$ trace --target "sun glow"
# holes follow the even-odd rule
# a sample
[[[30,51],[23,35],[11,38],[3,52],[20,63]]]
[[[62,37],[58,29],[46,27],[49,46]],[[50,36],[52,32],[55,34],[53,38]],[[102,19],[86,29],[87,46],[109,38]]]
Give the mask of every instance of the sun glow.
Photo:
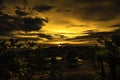
[[[37,43],[42,44],[49,44],[59,46],[72,45],[82,45],[90,43],[89,41],[83,41],[79,42],[69,41],[37,41]]]

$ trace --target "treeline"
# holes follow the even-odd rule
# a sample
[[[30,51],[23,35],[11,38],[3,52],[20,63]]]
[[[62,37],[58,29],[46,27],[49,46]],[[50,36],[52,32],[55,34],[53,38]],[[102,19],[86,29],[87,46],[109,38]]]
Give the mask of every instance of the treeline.
[[[0,44],[0,76],[0,80],[10,80],[8,79],[15,80],[32,80],[33,76],[37,73],[39,73],[38,77],[39,76],[45,74],[47,74],[47,80],[49,79],[52,80],[63,80],[62,73],[62,71],[66,68],[75,68],[79,67],[78,60],[77,60],[78,58],[85,59],[91,59],[92,55],[93,57],[92,51],[91,53],[92,48],[91,47],[87,47],[83,46],[79,47],[68,46],[62,47],[54,47],[42,48],[40,47],[36,44],[32,42],[26,41],[26,44],[24,41],[24,44],[19,41],[21,40],[17,39],[11,39],[7,41],[1,41]],[[82,52],[83,49],[88,49],[85,51],[89,51],[86,53],[90,53],[92,54],[86,54],[84,51]],[[43,79],[44,80],[45,77],[42,77]],[[57,76],[56,74],[57,72]],[[36,46],[38,47],[35,47]]]
[[[0,80],[33,80],[34,75],[36,75],[40,76],[44,74],[46,74],[48,75],[43,77],[39,77],[39,79],[48,80],[64,80],[62,73],[62,71],[66,68],[79,68],[79,61],[78,59],[89,61],[89,62],[94,69],[95,73],[93,76],[94,76],[94,80],[119,80],[120,70],[120,61],[119,63],[120,57],[120,35],[114,35],[108,38],[100,36],[98,42],[102,44],[103,45],[102,47],[97,45],[95,46],[86,46],[72,47],[74,46],[54,47],[42,48],[38,45],[36,43],[27,41],[21,44],[19,39],[11,39],[7,41],[1,41],[0,44]],[[106,64],[109,66],[106,68]],[[108,71],[105,69],[108,69],[110,69]]]

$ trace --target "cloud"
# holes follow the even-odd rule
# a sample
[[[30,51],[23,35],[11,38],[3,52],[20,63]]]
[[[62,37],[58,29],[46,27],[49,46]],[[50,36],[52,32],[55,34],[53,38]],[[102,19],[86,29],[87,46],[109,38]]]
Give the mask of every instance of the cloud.
[[[71,12],[71,10],[65,9],[58,9],[55,11],[60,12]]]
[[[83,34],[92,34],[96,32],[93,30],[87,30],[83,32],[85,33]]]
[[[39,12],[44,12],[49,11],[54,8],[53,6],[45,5],[37,5],[33,7],[33,10],[35,10]]]
[[[110,27],[120,27],[120,24],[117,24],[109,26]]]
[[[14,32],[14,34],[17,34],[13,37],[24,38],[32,38],[40,40],[44,39],[47,40],[52,40],[53,38],[54,37],[49,34],[47,34],[39,32],[38,33],[34,32],[26,32],[28,33],[24,32]]]
[[[65,27],[69,28],[74,27],[79,27],[77,28],[82,27],[87,27],[89,25],[70,25]]]
[[[0,25],[0,31],[1,33],[0,34],[5,35],[11,33],[11,32],[16,30],[29,31],[36,31],[41,29],[44,24],[45,21],[46,23],[46,20],[42,18],[35,18],[29,17],[25,17],[21,18],[23,17],[12,16],[5,14],[1,13],[0,16],[0,23],[1,27]]]
[[[98,32],[92,33],[87,36],[79,36],[75,38],[92,38],[96,39],[100,37],[98,36],[101,36],[110,37],[111,35],[120,33],[120,29],[116,30],[112,32]]]
[[[13,27],[15,26],[13,21],[13,17],[9,16],[5,14],[1,13],[0,16],[0,31],[1,33],[0,34],[5,35],[3,34],[8,34],[10,32],[17,29],[15,28],[17,27]]]
[[[41,38],[45,38],[49,40],[53,39],[51,35],[45,34],[41,34],[43,33],[37,35]]]
[[[43,0],[20,0],[22,1],[15,0],[17,1],[11,0],[12,1],[7,0],[6,3],[10,4],[8,5],[14,5],[12,4],[18,5],[18,6],[22,4],[22,8],[25,5],[27,5],[27,7],[31,8],[39,12],[44,12],[49,11],[54,8],[56,8],[56,11],[59,12],[67,14],[66,13],[66,11],[68,15],[67,16],[74,18],[85,20],[101,21],[106,21],[115,19],[120,16],[120,10],[119,5],[120,1],[118,0],[61,0],[63,1],[59,0],[45,0],[47,1]]]
[[[41,12],[48,11],[54,7],[52,6],[46,5],[42,5],[36,4],[38,5],[33,5],[31,6],[36,8],[34,10],[30,8],[30,1],[26,0],[20,0],[22,1],[15,0],[17,1],[11,0],[12,1],[7,0],[7,1],[0,0],[1,4],[0,2],[1,5],[0,6],[1,9],[0,14],[0,31],[1,31],[0,35],[6,35],[12,32],[17,30],[28,31],[36,31],[41,29],[45,24],[44,25],[45,21],[47,24],[48,20],[47,18],[45,19],[38,17],[32,16],[33,14],[32,15],[31,11],[35,12],[37,9],[37,11],[39,10]],[[4,5],[5,7],[5,9],[1,6]]]
[[[120,1],[116,0],[5,0],[7,1],[2,0],[6,6],[6,12],[5,14],[5,9],[3,10],[1,10],[0,17],[0,35],[7,35],[11,33],[12,32],[20,30],[26,32],[36,31],[41,30],[41,29],[44,25],[45,22],[48,22],[48,19],[46,18],[47,19],[40,18],[42,17],[46,17],[47,16],[48,17],[50,21],[51,22],[42,29],[47,31],[46,32],[35,34],[33,34],[39,37],[37,38],[42,38],[49,41],[50,40],[56,40],[56,41],[60,39],[60,40],[77,41],[81,41],[86,40],[95,39],[100,35],[110,35],[114,33],[118,33],[119,31],[118,29],[120,25],[118,21],[117,23],[115,20],[117,17],[119,21],[120,12],[119,5]],[[34,16],[42,16],[40,17],[36,17]],[[52,35],[51,36],[49,32],[51,32]],[[24,35],[29,35],[25,33]],[[12,12],[13,13],[8,13],[8,12]],[[111,25],[111,24],[115,24],[116,25]],[[44,33],[48,33],[49,34],[44,34]],[[115,31],[112,30],[117,30]],[[62,33],[59,32],[64,32]]]
[[[65,33],[60,33],[58,34],[54,34],[54,36],[53,37],[57,39],[63,39],[67,38],[65,35]]]
[[[4,1],[5,0],[1,1],[4,3],[0,3],[3,4],[5,7],[6,8],[1,10],[8,13],[9,11],[9,14],[14,14],[14,10],[15,11],[19,14],[21,14],[22,13],[23,15],[23,10],[25,15],[25,12],[31,12],[29,11],[33,12],[37,12],[35,11],[42,13],[40,12],[45,12],[49,11],[55,7],[51,5],[50,1],[38,0],[8,0]],[[16,9],[17,7],[17,11]],[[1,5],[0,6],[1,8]]]
[[[57,5],[59,9],[60,8],[71,10],[71,11],[67,16],[69,15],[70,16],[74,18],[85,20],[98,21],[106,21],[115,19],[120,16],[120,10],[119,5],[120,1],[116,0],[63,0],[65,1],[58,0],[56,3],[56,7]],[[71,6],[72,5],[74,6]]]
[[[22,24],[22,26],[20,27],[23,31],[36,31],[42,28],[43,25],[44,26],[44,24],[43,21],[45,21],[45,19],[42,19],[42,18],[31,18],[31,17],[23,18],[23,19],[21,19],[22,20],[22,22],[20,25]],[[23,24],[22,24],[23,23]]]
[[[30,13],[28,13],[24,11],[21,11],[23,10],[19,7],[16,7],[15,13],[19,16],[26,16]]]
[[[118,30],[115,30],[111,32],[96,32],[92,30],[90,30],[84,31],[86,32],[84,33],[89,35],[81,36],[77,36],[73,38],[68,38],[65,40],[70,41],[79,41],[77,42],[82,41],[95,41],[101,36],[103,36],[107,38],[108,37],[110,37],[115,34],[120,34],[120,29],[116,29]]]

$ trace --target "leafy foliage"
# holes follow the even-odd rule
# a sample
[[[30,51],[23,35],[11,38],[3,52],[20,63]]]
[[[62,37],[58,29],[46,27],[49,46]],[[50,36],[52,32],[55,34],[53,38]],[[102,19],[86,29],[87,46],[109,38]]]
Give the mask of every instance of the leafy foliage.
[[[11,39],[8,41],[2,41],[0,46],[0,73],[1,71],[0,76],[0,80],[7,80],[11,79],[14,80],[12,79],[19,80],[31,80],[33,75],[38,72],[42,73],[41,75],[47,72],[48,71],[49,71],[52,73],[47,73],[50,77],[48,78],[54,78],[52,77],[54,74],[51,72],[56,72],[56,70],[52,69],[55,68],[56,64],[55,62],[55,64],[52,62],[57,61],[56,59],[53,61],[51,60],[55,58],[53,58],[50,60],[46,60],[46,55],[42,55],[40,51],[41,51],[39,47],[39,51],[38,49],[35,49],[31,48],[36,46],[36,44],[31,42],[26,42],[26,44],[22,44],[18,43],[21,41],[18,39]],[[22,46],[26,45],[29,47],[25,48],[21,48],[20,45]],[[58,73],[59,73],[59,71],[57,72]],[[56,75],[58,76],[60,75]]]
[[[112,76],[112,80],[117,80],[117,78],[116,74],[117,76],[116,71],[116,67],[119,63],[120,64],[119,62],[120,58],[120,41],[119,43],[120,39],[120,35],[115,34],[110,37],[111,38],[100,37],[101,40],[100,41],[99,39],[100,43],[101,41],[104,46],[104,48],[100,50],[98,55],[101,55],[102,56],[102,60],[104,60],[108,63],[110,70],[110,72]]]

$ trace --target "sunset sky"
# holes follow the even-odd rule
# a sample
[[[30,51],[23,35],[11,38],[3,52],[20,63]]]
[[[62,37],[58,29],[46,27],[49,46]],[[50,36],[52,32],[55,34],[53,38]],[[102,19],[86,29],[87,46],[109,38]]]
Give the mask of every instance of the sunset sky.
[[[110,35],[114,33],[120,34],[120,10],[119,6],[120,2],[119,0],[0,0],[0,39],[18,38],[23,39],[27,39],[35,41],[38,43],[47,44],[60,44],[58,43],[64,44],[62,43],[69,44],[96,44],[96,39],[97,39],[99,35]]]

